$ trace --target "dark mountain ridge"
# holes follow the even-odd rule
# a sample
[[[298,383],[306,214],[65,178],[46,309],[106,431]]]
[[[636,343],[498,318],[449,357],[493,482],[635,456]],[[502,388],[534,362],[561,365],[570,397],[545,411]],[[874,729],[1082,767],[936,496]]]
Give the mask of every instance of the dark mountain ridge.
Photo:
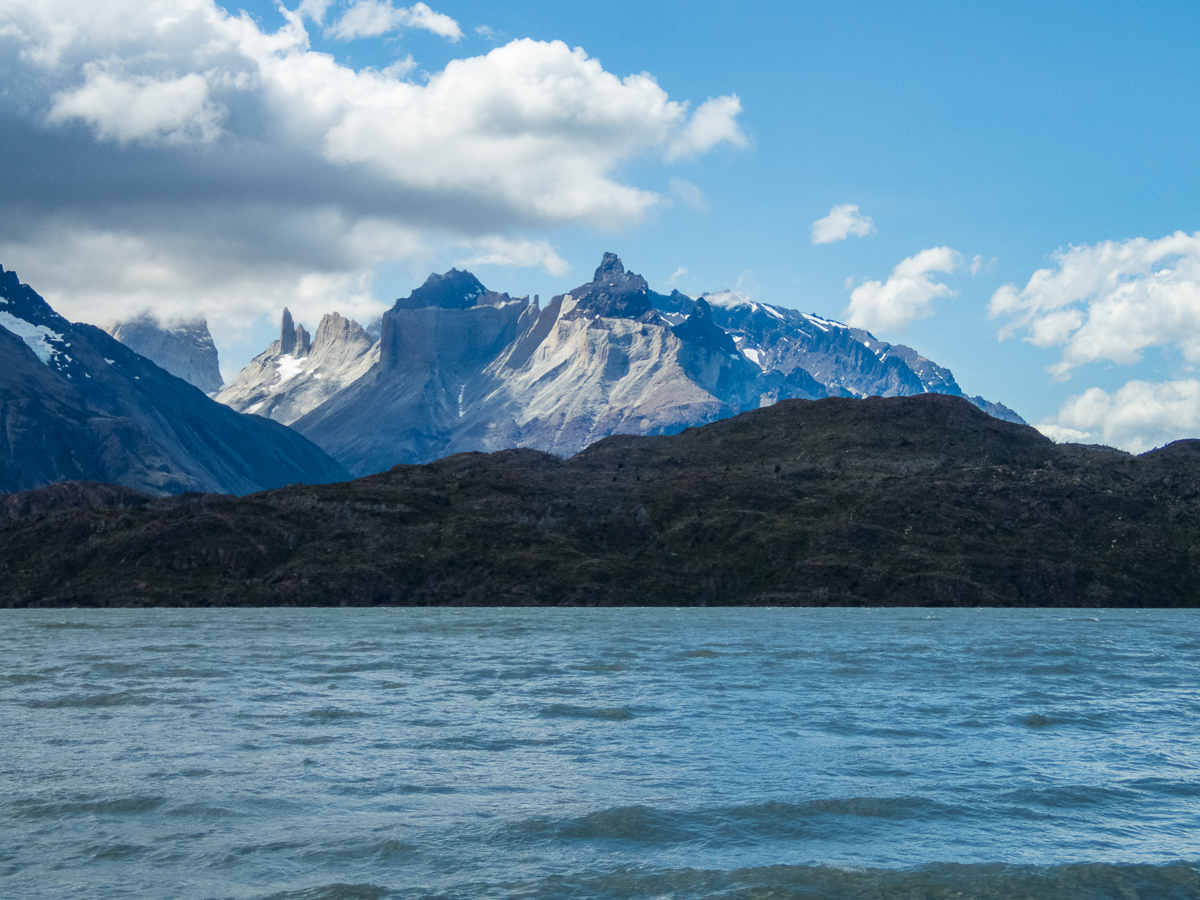
[[[347,472],[307,439],[275,422],[241,414],[209,398],[202,390],[171,374],[95,326],[68,322],[14,274],[0,268],[0,491],[12,492],[68,480],[116,483],[159,495],[193,491],[246,493],[296,482],[328,482],[347,478]]]
[[[897,398],[790,400],[670,436],[613,435],[566,460],[531,449],[459,454],[425,465],[407,465],[344,484],[289,487],[245,497],[197,496],[157,499],[69,494],[61,511],[44,495],[8,498],[11,522],[0,526],[0,605],[592,605],[824,605],[1197,606],[1200,598],[1200,441],[1182,441],[1138,457],[1106,448],[1055,444],[1032,428],[992,418],[962,398],[929,393]]]

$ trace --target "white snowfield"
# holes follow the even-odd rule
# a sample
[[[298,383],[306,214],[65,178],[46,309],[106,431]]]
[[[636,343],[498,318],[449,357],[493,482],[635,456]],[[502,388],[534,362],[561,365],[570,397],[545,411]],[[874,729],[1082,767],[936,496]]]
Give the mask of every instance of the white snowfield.
[[[0,310],[0,326],[22,338],[43,364],[49,365],[51,359],[62,350],[54,346],[52,342],[61,344],[64,340],[64,336],[43,325],[36,325]]]

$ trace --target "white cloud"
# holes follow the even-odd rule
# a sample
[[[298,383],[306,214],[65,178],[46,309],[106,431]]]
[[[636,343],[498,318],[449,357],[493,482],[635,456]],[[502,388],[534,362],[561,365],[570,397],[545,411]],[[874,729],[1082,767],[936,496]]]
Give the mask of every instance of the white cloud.
[[[416,265],[466,245],[506,265],[537,265],[556,273],[566,266],[547,242],[520,238],[530,230],[572,223],[618,229],[633,225],[665,198],[617,176],[630,161],[700,153],[723,141],[743,146],[737,97],[718,97],[695,109],[670,98],[649,74],[616,77],[583,51],[556,41],[515,40],[480,56],[457,59],[419,84],[404,80],[416,65],[409,58],[384,71],[355,70],[311,49],[305,23],[329,21],[338,5],[307,0],[275,32],[265,32],[250,15],[231,15],[212,0],[0,0],[0,157],[5,161],[5,191],[0,194],[0,259],[76,318],[99,322],[146,305],[168,318],[183,310],[231,323],[302,296],[348,313],[368,293],[377,265],[404,261]],[[452,37],[450,27],[423,3],[403,8],[374,4],[403,27],[424,27]],[[374,27],[367,13],[351,32]]]
[[[270,260],[238,254],[243,237],[270,225],[250,218],[226,237],[226,246],[213,246],[209,236],[176,229],[148,236],[134,232],[101,231],[64,222],[50,223],[21,248],[0,240],[0,259],[21,258],[18,274],[68,319],[101,323],[151,309],[164,320],[206,317],[219,344],[237,339],[254,319],[289,306],[298,320],[316,323],[325,312],[336,310],[361,322],[370,321],[387,307],[371,293],[374,276],[369,263],[381,258],[411,258],[432,255],[419,234],[384,220],[349,220],[332,210],[294,213],[284,238],[295,246],[298,258]],[[273,220],[277,211],[265,210],[264,217]]]
[[[680,265],[676,270],[672,276],[666,281],[666,284],[671,285],[675,284],[681,276],[688,274],[688,270]]]
[[[1177,233],[1157,240],[1137,239],[1071,247],[1054,254],[1056,268],[1037,270],[1022,290],[1009,283],[994,293],[990,305],[991,317],[1006,315],[1010,320],[999,332],[1002,339],[1023,331],[1027,340],[1039,347],[1063,346],[1062,359],[1049,370],[1063,379],[1078,365],[1105,360],[1127,365],[1138,363],[1146,347],[1176,346],[1188,361],[1200,361],[1200,234]]]
[[[943,283],[932,281],[932,273],[953,273],[962,262],[960,254],[945,246],[925,250],[904,260],[894,268],[887,282],[866,281],[852,291],[849,305],[844,313],[850,326],[867,329],[896,332],[905,330],[913,321],[933,315],[933,299],[944,296],[953,296],[957,293]]]
[[[310,19],[318,24],[323,24],[325,13],[332,4],[332,0],[302,0],[296,11],[299,15]]]
[[[1178,439],[1200,437],[1200,381],[1187,379],[1162,383],[1130,381],[1111,395],[1097,386],[1068,399],[1053,421],[1038,424],[1037,428],[1054,440],[1106,444],[1138,454]]]
[[[390,0],[355,0],[337,22],[326,30],[326,36],[347,41],[362,37],[375,37],[405,28],[415,28],[429,31],[453,42],[461,40],[463,34],[457,22],[449,16],[436,12],[423,2],[419,2],[411,7],[394,7]],[[321,9],[322,17],[326,10]]]
[[[871,217],[861,215],[856,204],[844,204],[832,207],[829,215],[814,222],[811,227],[812,243],[816,245],[836,242],[844,240],[850,235],[860,236],[868,236],[876,231]]]
[[[739,147],[747,147],[749,142],[736,120],[742,110],[740,99],[734,94],[709,99],[697,109],[687,124],[673,136],[668,145],[665,158],[669,161],[706,152],[718,144],[726,142]]]
[[[85,83],[74,90],[61,92],[56,96],[47,120],[55,124],[78,118],[93,126],[101,139],[127,143],[132,141],[177,143],[213,141],[218,135],[223,112],[208,96],[208,82],[198,73],[160,80],[145,76],[126,78],[115,76],[102,65],[90,64],[84,67]]]
[[[509,267],[543,267],[550,275],[561,276],[566,274],[571,268],[546,241],[513,240],[497,237],[490,237],[478,242],[481,252],[469,258],[458,261],[456,266],[497,265]]]

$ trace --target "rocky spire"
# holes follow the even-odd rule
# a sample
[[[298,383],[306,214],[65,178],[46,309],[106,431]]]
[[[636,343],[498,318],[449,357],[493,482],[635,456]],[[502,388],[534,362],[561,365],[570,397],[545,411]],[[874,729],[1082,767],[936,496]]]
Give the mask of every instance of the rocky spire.
[[[285,307],[283,311],[280,342],[280,353],[285,355],[294,353],[297,335],[292,317],[289,310]]]
[[[606,251],[594,275],[593,281],[570,292],[577,303],[577,309],[608,317],[636,318],[650,311],[652,307],[647,283],[641,275],[627,273],[618,255]]]

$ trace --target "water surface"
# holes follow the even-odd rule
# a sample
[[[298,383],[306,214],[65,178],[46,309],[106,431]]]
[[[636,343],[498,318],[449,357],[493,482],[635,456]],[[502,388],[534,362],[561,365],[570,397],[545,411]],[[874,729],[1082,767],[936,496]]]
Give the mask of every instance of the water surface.
[[[17,611],[0,615],[0,896],[117,898],[707,898],[1200,897],[1200,615],[1191,611],[632,609],[602,610],[326,609],[322,610]]]

